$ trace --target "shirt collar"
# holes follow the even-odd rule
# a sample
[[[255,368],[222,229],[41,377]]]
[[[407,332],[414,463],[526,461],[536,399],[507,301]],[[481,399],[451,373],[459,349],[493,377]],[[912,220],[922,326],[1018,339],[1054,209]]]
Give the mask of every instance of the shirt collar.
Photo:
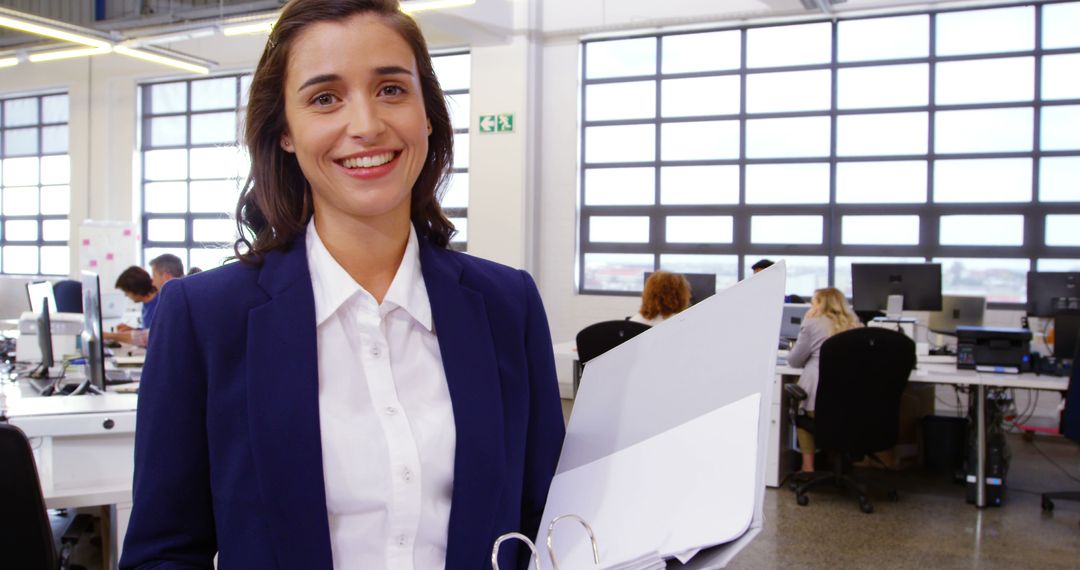
[[[358,292],[374,302],[373,297],[356,282],[333,257],[322,242],[316,229],[313,217],[308,223],[306,245],[315,301],[316,326],[320,325]],[[418,239],[414,229],[410,223],[408,242],[402,260],[379,309],[380,317],[399,307],[406,311],[412,318],[429,331],[433,328],[431,308],[420,264]]]

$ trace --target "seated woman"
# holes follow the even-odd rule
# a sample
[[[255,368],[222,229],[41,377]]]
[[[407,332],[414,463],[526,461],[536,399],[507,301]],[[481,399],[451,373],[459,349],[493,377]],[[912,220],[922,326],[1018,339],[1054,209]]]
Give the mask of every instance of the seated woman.
[[[638,313],[630,317],[629,320],[654,326],[687,308],[690,304],[691,292],[689,283],[683,275],[664,271],[656,271],[647,280],[644,287],[641,306]]]
[[[825,340],[838,333],[863,326],[848,304],[844,294],[836,288],[824,288],[816,291],[811,301],[811,307],[807,312],[803,321],[796,341],[787,358],[788,365],[804,369],[797,384],[807,392],[808,397],[802,404],[807,415],[813,418],[818,378],[820,349]],[[800,427],[797,431],[799,444],[802,454],[802,472],[814,472],[814,455],[815,447],[813,435]]]
[[[114,341],[143,346],[147,344],[149,331],[154,315],[158,300],[158,289],[153,284],[151,275],[141,267],[132,266],[121,272],[114,286],[123,291],[126,297],[134,302],[142,304],[141,324],[139,328],[134,328],[121,323],[117,328],[117,332],[103,332],[106,341]]]

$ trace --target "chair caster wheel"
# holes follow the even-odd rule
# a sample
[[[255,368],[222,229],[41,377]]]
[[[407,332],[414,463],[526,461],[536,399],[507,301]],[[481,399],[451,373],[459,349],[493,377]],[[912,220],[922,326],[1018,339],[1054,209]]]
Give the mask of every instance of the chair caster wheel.
[[[809,498],[805,495],[796,495],[797,504],[800,506],[807,506],[809,503]]]
[[[1054,510],[1054,504],[1051,499],[1045,497],[1042,498],[1041,506],[1043,511],[1050,512]]]
[[[860,500],[859,503],[860,509],[863,513],[870,514],[873,512],[874,508],[872,504],[867,500]]]

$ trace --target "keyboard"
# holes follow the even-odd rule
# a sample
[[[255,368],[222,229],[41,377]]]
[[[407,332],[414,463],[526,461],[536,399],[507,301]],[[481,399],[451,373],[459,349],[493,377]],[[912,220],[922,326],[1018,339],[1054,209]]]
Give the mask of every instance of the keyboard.
[[[114,369],[106,369],[105,374],[105,379],[107,384],[121,384],[130,383],[136,381],[132,378],[132,374],[128,370]]]

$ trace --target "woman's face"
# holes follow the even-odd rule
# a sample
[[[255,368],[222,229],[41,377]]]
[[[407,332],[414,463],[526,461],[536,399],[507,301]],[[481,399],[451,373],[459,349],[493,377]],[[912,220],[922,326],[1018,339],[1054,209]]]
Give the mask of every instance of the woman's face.
[[[350,219],[370,223],[380,219],[409,220],[410,192],[426,160],[430,127],[427,120],[416,62],[408,43],[376,15],[360,14],[340,22],[321,22],[304,29],[291,44],[285,86],[285,110],[287,129],[280,144],[285,151],[296,154],[301,170],[312,187],[315,214],[328,223]]]

